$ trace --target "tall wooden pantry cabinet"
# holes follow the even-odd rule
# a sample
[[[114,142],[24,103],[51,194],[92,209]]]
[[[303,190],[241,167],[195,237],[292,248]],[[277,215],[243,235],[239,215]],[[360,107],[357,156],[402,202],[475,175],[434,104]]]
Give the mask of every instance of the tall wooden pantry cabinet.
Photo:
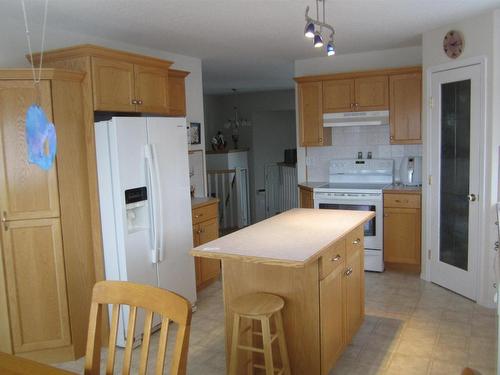
[[[27,161],[27,154],[25,134],[25,112],[38,95],[33,83],[31,70],[0,70],[0,208],[1,218],[0,241],[0,351],[6,352],[46,362],[55,362],[73,359],[84,355],[92,287],[95,281],[91,226],[85,131],[82,90],[83,73],[49,69],[43,70],[40,86],[40,103],[48,117],[55,124],[58,140],[56,163],[49,171],[45,171]]]

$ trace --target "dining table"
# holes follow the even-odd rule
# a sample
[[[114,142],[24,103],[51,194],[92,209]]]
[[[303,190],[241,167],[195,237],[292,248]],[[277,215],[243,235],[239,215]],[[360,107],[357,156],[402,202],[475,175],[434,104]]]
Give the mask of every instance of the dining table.
[[[32,375],[70,375],[75,373],[31,360],[29,359],[2,352],[0,352],[0,374],[5,375],[23,375],[27,374]]]

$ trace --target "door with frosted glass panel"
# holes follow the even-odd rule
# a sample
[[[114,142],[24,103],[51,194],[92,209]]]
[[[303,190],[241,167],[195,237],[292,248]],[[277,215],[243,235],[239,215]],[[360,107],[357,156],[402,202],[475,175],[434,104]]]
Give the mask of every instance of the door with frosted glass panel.
[[[433,73],[431,79],[433,105],[431,111],[431,131],[428,138],[431,143],[431,167],[432,177],[431,194],[432,198],[431,225],[432,248],[431,253],[431,281],[471,299],[476,300],[476,260],[478,252],[478,229],[480,180],[480,151],[483,147],[480,143],[481,123],[480,103],[481,99],[481,75],[480,64]]]

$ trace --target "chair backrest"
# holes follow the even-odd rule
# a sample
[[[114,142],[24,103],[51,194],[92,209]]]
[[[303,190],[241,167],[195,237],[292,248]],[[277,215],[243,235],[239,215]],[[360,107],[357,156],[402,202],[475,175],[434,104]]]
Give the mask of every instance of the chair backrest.
[[[152,321],[154,312],[161,315],[161,328],[159,338],[155,375],[163,374],[168,335],[168,329],[170,320],[176,323],[178,327],[173,354],[171,361],[170,375],[182,375],[186,374],[188,348],[191,319],[191,305],[188,300],[172,292],[162,289],[150,286],[118,281],[100,281],[94,285],[90,314],[85,363],[85,374],[97,375],[100,371],[101,335],[100,329],[101,325],[102,310],[104,305],[112,305],[112,312],[110,322],[110,330],[106,374],[113,374],[116,349],[116,340],[118,328],[120,305],[129,305],[130,308],[123,362],[122,373],[129,374],[131,365],[133,342],[137,312],[138,307],[145,310],[145,317],[142,346],[140,354],[139,374],[146,374],[148,360]]]

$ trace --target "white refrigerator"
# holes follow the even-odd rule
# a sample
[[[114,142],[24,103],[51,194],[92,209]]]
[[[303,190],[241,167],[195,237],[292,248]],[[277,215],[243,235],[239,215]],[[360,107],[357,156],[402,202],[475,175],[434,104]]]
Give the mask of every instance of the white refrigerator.
[[[186,297],[193,305],[196,300],[194,261],[188,252],[193,247],[186,118],[136,117],[114,117],[109,121],[95,122],[96,151],[106,279],[127,281],[161,287]],[[121,311],[117,344],[124,346],[129,310],[125,307]],[[143,327],[143,313],[137,316],[135,338],[140,339]],[[153,325],[161,323],[156,315]]]

